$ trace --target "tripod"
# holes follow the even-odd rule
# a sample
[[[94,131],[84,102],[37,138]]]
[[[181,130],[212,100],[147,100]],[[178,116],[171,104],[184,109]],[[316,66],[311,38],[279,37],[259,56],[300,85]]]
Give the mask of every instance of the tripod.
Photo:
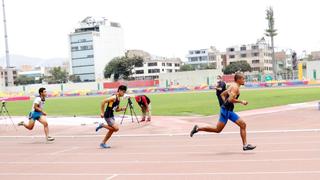
[[[127,103],[126,108],[123,114],[122,119],[120,124],[124,123],[123,122],[124,117],[129,106],[131,117],[132,123],[134,122],[133,115],[133,113],[135,117],[137,122],[138,122],[139,125],[140,123],[134,110],[131,99],[129,98]]]
[[[2,101],[2,105],[0,111],[0,117],[1,115],[2,119],[6,119],[9,118],[11,120],[12,124],[16,131],[17,131],[17,129],[9,113],[9,112],[6,107],[6,102],[4,101]]]

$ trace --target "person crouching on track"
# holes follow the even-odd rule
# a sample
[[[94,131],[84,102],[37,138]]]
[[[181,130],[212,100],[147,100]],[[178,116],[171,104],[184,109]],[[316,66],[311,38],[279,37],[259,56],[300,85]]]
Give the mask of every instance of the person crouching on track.
[[[137,95],[139,96],[135,96],[135,99],[138,104],[141,108],[142,114],[142,120],[139,122],[144,122],[146,120],[146,116],[148,116],[147,121],[148,122],[152,121],[151,120],[151,102],[149,98],[145,95]]]

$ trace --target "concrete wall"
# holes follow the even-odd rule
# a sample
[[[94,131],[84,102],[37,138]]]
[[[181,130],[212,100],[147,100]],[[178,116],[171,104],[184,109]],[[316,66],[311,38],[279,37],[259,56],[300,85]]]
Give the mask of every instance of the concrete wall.
[[[310,80],[320,80],[320,60],[316,60],[318,61],[308,61],[306,65],[306,69],[307,73],[306,71],[307,79]],[[316,78],[314,78],[314,73],[316,74]]]
[[[218,70],[196,70],[198,71],[193,71],[177,72],[173,73],[161,74],[159,76],[159,86],[162,88],[172,87],[181,86],[193,86],[208,85],[212,85],[216,84],[218,74],[219,76],[222,73]]]
[[[45,87],[46,88],[48,92],[62,91],[66,92],[84,90],[103,90],[103,82],[86,82],[84,83],[76,83],[56,84],[35,84],[31,85],[19,86],[5,87],[3,90],[6,92],[31,94],[29,93],[37,93],[39,88],[41,87]]]

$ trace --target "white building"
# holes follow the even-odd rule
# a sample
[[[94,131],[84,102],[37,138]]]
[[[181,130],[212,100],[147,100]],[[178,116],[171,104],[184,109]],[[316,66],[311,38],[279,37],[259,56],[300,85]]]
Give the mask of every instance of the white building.
[[[0,65],[0,88],[3,88],[9,86],[13,86],[15,81],[17,78],[17,69],[13,67],[7,68],[2,68]]]
[[[209,49],[190,50],[189,51],[187,56],[188,62],[185,63],[191,65],[197,69],[205,69],[205,67],[212,67],[212,69],[216,69],[220,71],[222,71],[222,64],[221,54],[216,48],[211,46]]]
[[[280,73],[286,71],[288,69],[292,69],[292,55],[294,51],[290,49],[286,49],[288,50],[284,50],[277,52],[275,52],[275,59],[277,63],[277,72]]]
[[[320,80],[320,58],[319,60],[307,61],[306,64],[306,72],[307,70],[306,75],[308,80]]]
[[[265,74],[272,74],[273,72],[272,57],[272,48],[266,42],[263,38],[262,40],[258,40],[257,43],[253,44],[244,45],[238,46],[234,46],[227,48],[226,53],[227,65],[228,65],[234,62],[243,61],[247,61],[250,65],[252,69],[252,71],[258,73],[258,72],[262,72]]]
[[[80,77],[81,81],[101,81],[104,77],[103,72],[106,65],[112,58],[120,56],[124,56],[124,48],[123,31],[119,23],[109,21],[105,18],[99,19],[95,19],[91,17],[87,17],[82,21],[80,23],[80,27],[75,29],[75,31],[69,34],[70,48],[70,73]]]
[[[178,72],[182,63],[181,59],[179,58],[169,58],[157,56],[153,56],[146,52],[141,50],[128,50],[125,54],[129,57],[138,56],[142,57],[144,61],[142,66],[140,67],[135,66],[133,70],[134,72],[133,77],[137,80],[150,80],[157,79],[159,78],[159,74],[168,73]]]
[[[45,68],[43,67],[29,71],[18,72],[18,76],[23,76],[35,78],[35,80],[39,80],[42,76],[43,78],[45,74]]]

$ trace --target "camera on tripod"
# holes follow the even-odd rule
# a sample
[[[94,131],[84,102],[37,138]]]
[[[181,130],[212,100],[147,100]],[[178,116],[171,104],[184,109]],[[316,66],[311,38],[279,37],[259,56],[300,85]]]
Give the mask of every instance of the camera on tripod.
[[[133,103],[132,102],[130,96],[128,99],[128,103],[131,107]]]
[[[129,95],[128,97],[127,95],[128,99],[125,111],[124,111],[120,125],[121,124],[122,124],[125,114],[128,109],[129,106],[129,108],[132,122],[134,122],[133,117],[135,117],[137,121],[138,125],[139,123],[139,122],[136,114],[134,110],[133,103]]]

